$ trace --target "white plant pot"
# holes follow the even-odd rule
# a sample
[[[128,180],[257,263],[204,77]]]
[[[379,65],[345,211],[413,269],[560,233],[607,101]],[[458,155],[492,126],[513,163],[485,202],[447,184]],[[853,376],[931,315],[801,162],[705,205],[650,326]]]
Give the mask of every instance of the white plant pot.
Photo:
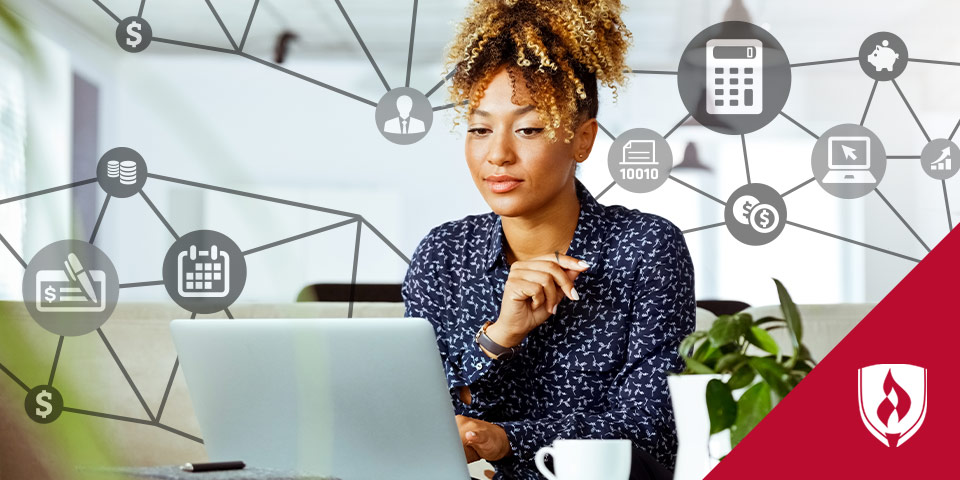
[[[712,379],[719,379],[725,381],[729,378],[729,374],[701,374],[699,375],[668,375],[668,381],[676,424],[679,444],[677,460],[674,473],[674,480],[701,480],[718,464],[720,459],[731,450],[729,434],[729,430],[710,436],[710,421],[705,399],[706,384]]]

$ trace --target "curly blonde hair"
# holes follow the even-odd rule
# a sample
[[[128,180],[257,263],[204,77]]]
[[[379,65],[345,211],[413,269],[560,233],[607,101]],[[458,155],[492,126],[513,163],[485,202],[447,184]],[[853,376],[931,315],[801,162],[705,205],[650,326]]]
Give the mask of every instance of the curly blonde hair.
[[[512,86],[520,79],[531,95],[531,100],[545,125],[545,132],[550,141],[556,141],[558,129],[564,128],[564,142],[571,142],[578,121],[596,117],[598,107],[597,82],[612,89],[616,100],[618,85],[626,82],[625,54],[632,40],[632,35],[619,17],[623,8],[618,0],[475,0],[468,15],[458,27],[455,38],[448,49],[446,71],[455,70],[448,90],[458,113],[455,125],[472,113],[492,78],[502,67],[507,67]],[[518,102],[515,88],[511,101]]]

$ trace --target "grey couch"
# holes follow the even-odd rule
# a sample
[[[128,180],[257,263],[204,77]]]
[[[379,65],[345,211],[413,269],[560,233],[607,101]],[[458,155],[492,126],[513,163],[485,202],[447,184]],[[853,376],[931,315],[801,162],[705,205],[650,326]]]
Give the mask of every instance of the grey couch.
[[[18,435],[63,439],[59,447],[84,452],[83,445],[71,444],[70,428],[94,428],[106,438],[112,455],[118,464],[139,466],[173,464],[189,461],[202,461],[206,458],[202,444],[169,429],[192,436],[201,437],[182,375],[178,372],[170,379],[176,356],[167,325],[174,318],[189,318],[189,314],[172,303],[124,303],[119,305],[102,330],[151,412],[156,415],[162,410],[160,421],[167,429],[151,424],[142,404],[97,333],[65,338],[53,386],[64,392],[65,405],[73,408],[138,420],[144,423],[70,413],[48,426],[27,421],[23,409],[24,391],[1,373],[0,400],[16,418],[0,418],[0,430],[15,431],[4,426],[18,420]],[[59,338],[36,325],[19,302],[0,302],[0,334],[4,339],[0,346],[15,345],[0,352],[0,362],[30,387],[47,382]],[[805,341],[818,361],[853,328],[872,306],[864,304],[800,306],[805,326]],[[318,317],[346,317],[347,303],[235,304],[230,310],[236,318]],[[355,317],[394,317],[403,315],[403,303],[356,303],[354,309]],[[707,329],[715,317],[705,310],[698,310],[697,329]],[[17,451],[8,444],[22,440],[6,438],[0,432],[0,457]],[[750,309],[756,315],[779,314],[777,306]],[[479,479],[484,466],[475,464],[470,468]],[[16,459],[0,458],[0,466]],[[170,388],[164,403],[164,396],[169,382]],[[222,314],[202,317],[226,317]]]

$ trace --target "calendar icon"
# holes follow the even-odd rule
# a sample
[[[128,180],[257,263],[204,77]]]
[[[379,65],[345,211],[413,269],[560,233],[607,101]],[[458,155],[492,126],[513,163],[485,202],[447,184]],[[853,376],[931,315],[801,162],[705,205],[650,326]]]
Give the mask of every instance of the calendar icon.
[[[706,109],[708,114],[724,114],[729,115],[760,114],[763,109],[762,103],[763,75],[763,43],[758,39],[715,39],[707,42],[706,94]]]
[[[218,249],[217,245],[211,245],[209,250],[199,250],[195,245],[191,245],[188,250],[181,251],[177,258],[177,286],[179,295],[183,297],[224,297],[228,295],[230,287],[230,255],[226,252]]]

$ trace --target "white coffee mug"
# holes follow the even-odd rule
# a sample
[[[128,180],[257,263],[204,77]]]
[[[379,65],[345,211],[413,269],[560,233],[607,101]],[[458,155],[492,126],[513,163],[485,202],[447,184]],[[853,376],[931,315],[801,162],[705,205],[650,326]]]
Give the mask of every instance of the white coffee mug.
[[[632,456],[630,440],[607,439],[558,439],[552,445],[541,448],[535,455],[535,462],[541,474],[551,480],[628,480],[630,475]],[[554,472],[549,471],[543,460],[548,453],[552,457]]]

